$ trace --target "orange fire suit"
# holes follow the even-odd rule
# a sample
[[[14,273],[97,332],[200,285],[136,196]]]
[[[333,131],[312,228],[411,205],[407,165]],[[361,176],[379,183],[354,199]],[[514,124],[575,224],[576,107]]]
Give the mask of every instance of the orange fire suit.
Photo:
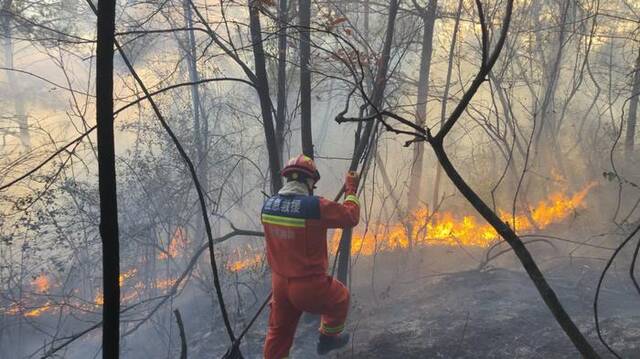
[[[327,229],[357,226],[359,219],[359,201],[354,194],[347,195],[343,205],[317,196],[297,195],[282,195],[278,194],[268,199],[262,208],[262,222],[264,227],[268,262],[272,270],[272,286],[273,294],[267,334],[264,350],[264,359],[279,359],[288,357],[300,315],[305,312],[321,315],[320,332],[326,335],[337,335],[343,331],[349,305],[349,292],[343,284],[328,275]]]

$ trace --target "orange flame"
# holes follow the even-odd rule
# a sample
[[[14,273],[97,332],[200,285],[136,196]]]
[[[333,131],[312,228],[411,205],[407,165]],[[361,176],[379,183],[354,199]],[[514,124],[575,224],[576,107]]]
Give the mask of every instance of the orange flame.
[[[165,289],[171,287],[175,284],[177,280],[175,279],[170,278],[168,279],[158,279],[155,284],[156,284],[156,288],[163,289]]]
[[[499,239],[499,235],[491,225],[482,222],[474,216],[467,216],[459,217],[449,212],[431,213],[425,208],[419,208],[411,214],[409,223],[397,223],[389,225],[381,224],[371,224],[366,233],[354,232],[352,239],[352,255],[359,255],[369,256],[379,252],[385,252],[409,248],[411,238],[414,246],[438,245],[455,246],[467,246],[485,248],[489,246]],[[571,215],[576,209],[584,206],[584,200],[588,192],[596,183],[591,183],[583,189],[571,196],[558,192],[551,195],[548,200],[541,201],[535,206],[530,208],[530,215],[519,214],[514,217],[508,211],[499,211],[500,218],[518,231],[530,231],[536,229],[543,229],[554,223],[559,223]],[[335,254],[340,238],[340,233],[336,231],[330,243],[330,247]]]
[[[51,302],[47,302],[42,306],[35,308],[25,312],[24,315],[26,317],[37,317],[48,311],[53,308]]]
[[[99,306],[105,305],[104,304],[104,296],[102,292],[100,290],[96,295],[94,299],[94,303]]]
[[[41,300],[37,297],[32,298],[26,297],[22,301],[13,303],[8,308],[0,308],[0,312],[9,315],[22,315],[29,318],[38,317],[57,308],[63,308],[65,307],[51,301],[46,301],[43,305]],[[121,291],[121,303],[125,304],[133,302],[140,299],[143,291],[149,287],[144,281],[138,280],[133,282],[138,272],[137,268],[132,268],[120,274],[119,279],[119,285],[124,288]],[[93,299],[90,303],[84,302],[74,303],[73,307],[89,311],[97,310],[104,305],[104,293],[99,289]],[[40,292],[44,293],[50,289],[51,285],[46,275],[42,274],[32,281],[30,284]],[[161,289],[166,289],[172,286],[176,283],[176,279],[170,278],[168,279],[157,279],[155,283],[155,287]],[[35,303],[40,302],[40,304]]]
[[[44,293],[48,292],[50,287],[50,283],[48,277],[43,273],[42,273],[36,277],[32,282],[31,280],[31,284],[35,289],[37,293]]]
[[[37,317],[50,310],[54,308],[53,304],[48,300],[46,303],[41,306],[33,308],[27,308],[24,306],[15,303],[11,305],[8,309],[4,310],[4,313],[8,315],[17,315],[22,313],[26,317]]]
[[[171,258],[175,258],[181,254],[185,250],[187,246],[187,241],[186,230],[182,227],[178,227],[170,241],[166,252],[162,252],[158,254],[158,259],[163,260]]]
[[[227,265],[227,269],[232,272],[238,272],[250,268],[254,268],[259,265],[263,263],[263,255],[259,254],[256,254],[248,258],[237,260],[239,261],[232,262]]]
[[[129,270],[124,272],[119,275],[119,285],[122,287],[126,280],[128,280],[133,277],[137,274],[137,269],[135,268],[133,268]]]

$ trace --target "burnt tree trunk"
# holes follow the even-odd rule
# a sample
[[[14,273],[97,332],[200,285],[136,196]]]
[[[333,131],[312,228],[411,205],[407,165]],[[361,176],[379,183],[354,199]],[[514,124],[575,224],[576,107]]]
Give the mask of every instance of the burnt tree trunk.
[[[249,0],[249,22],[255,65],[255,83],[259,98],[269,162],[269,166],[271,181],[271,187],[272,193],[276,193],[282,186],[282,179],[280,175],[280,153],[277,142],[272,113],[272,106],[270,97],[268,80],[266,68],[266,63],[261,30],[260,15],[259,7],[261,2],[257,0]]]
[[[415,124],[424,128],[427,112],[427,106],[428,88],[433,47],[433,41],[434,26],[436,15],[437,0],[430,0],[426,9],[419,9],[424,24],[418,85],[417,94]],[[424,142],[420,141],[413,146],[413,156],[410,169],[409,186],[407,194],[407,212],[410,213],[414,210],[421,196],[424,149]],[[411,247],[412,239],[410,230],[409,237]]]
[[[635,64],[631,97],[629,103],[629,110],[627,120],[627,130],[625,140],[625,155],[627,160],[631,160],[634,147],[636,127],[637,118],[638,102],[640,90],[640,50]]]
[[[104,295],[102,344],[103,358],[110,359],[119,358],[119,322],[120,300],[119,273],[119,244],[117,210],[113,115],[113,69],[115,14],[115,0],[102,0],[98,3],[97,20],[96,76],[96,111],[100,208],[100,230],[103,252],[103,291]]]
[[[383,103],[390,57],[390,53],[394,35],[395,27],[395,23],[399,6],[399,0],[392,0],[389,7],[386,34],[380,64],[377,70],[376,77],[374,81],[373,92],[371,99],[372,104],[368,104],[370,114],[376,114],[380,109]],[[349,268],[351,247],[352,227],[342,229],[341,239],[339,246],[339,253],[337,273],[337,278],[343,283],[347,284],[347,276]],[[355,149],[349,169],[351,171],[356,171],[359,163],[371,139],[375,123],[375,121],[369,121],[365,126],[360,137],[357,140],[357,145]]]
[[[279,26],[278,33],[278,48],[277,71],[277,98],[276,121],[276,143],[279,150],[279,157],[281,164],[284,160],[284,135],[286,119],[287,101],[286,78],[287,52],[287,35],[288,7],[287,0],[279,0],[278,17]]]
[[[301,139],[303,154],[313,159],[314,150],[313,145],[311,122],[311,81],[310,58],[310,30],[311,0],[299,0],[299,18],[300,40],[300,93],[301,123]]]

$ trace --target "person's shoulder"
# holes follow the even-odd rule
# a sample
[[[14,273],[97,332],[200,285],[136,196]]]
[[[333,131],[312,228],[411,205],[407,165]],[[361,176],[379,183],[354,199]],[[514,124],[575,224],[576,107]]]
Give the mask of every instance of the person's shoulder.
[[[301,202],[301,211],[304,217],[312,219],[320,217],[320,202],[321,197],[316,196],[312,195],[302,195],[296,196]]]
[[[322,197],[317,196],[313,195],[300,195],[302,196],[297,196],[307,205],[317,205],[321,201]]]
[[[336,202],[332,200],[322,196],[314,196],[316,197],[318,202],[324,204],[329,203],[333,203]]]

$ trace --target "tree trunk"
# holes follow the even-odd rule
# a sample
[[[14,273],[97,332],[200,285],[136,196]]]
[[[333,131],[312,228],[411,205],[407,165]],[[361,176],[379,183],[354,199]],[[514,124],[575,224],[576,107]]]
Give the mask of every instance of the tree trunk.
[[[197,83],[200,79],[199,73],[197,68],[195,35],[193,30],[192,11],[190,6],[188,0],[183,1],[183,9],[185,17],[185,24],[188,29],[187,34],[187,41],[184,47],[184,50],[187,56],[187,65],[189,78],[190,82],[194,83],[190,88],[193,116],[193,135],[196,153],[195,160],[196,169],[198,177],[204,190],[208,191],[209,186],[208,177],[207,145],[208,141],[208,130],[207,117],[204,113],[201,101],[200,92]],[[195,238],[200,238],[204,237],[204,223],[201,221],[196,221],[195,226]]]
[[[564,48],[567,31],[567,21],[569,9],[572,1],[560,2],[561,10],[560,27],[558,35],[556,52],[551,64],[552,68],[547,71],[546,82],[546,86],[542,103],[537,113],[539,114],[539,125],[536,135],[534,148],[536,153],[542,151],[542,158],[543,164],[556,164],[556,169],[564,172],[564,168],[559,164],[562,163],[562,152],[557,150],[557,130],[555,122],[554,103],[562,67],[561,66],[564,53]],[[541,143],[543,136],[545,141]]]
[[[116,0],[102,0],[98,3],[97,22],[96,74],[96,112],[99,179],[100,213],[100,229],[103,251],[103,293],[104,297],[103,314],[103,359],[119,358],[119,322],[120,300],[119,273],[119,244],[117,210],[113,115],[113,69],[115,14]]]
[[[299,17],[300,39],[300,88],[301,128],[301,139],[303,154],[313,159],[314,152],[313,145],[311,122],[311,81],[310,58],[310,33],[309,29],[310,25],[311,5],[310,0],[299,0]]]
[[[399,0],[392,0],[390,4],[387,24],[386,35],[380,62],[374,83],[373,93],[371,97],[372,104],[375,108],[369,106],[369,110],[370,114],[374,114],[379,110],[383,103],[390,57],[390,53],[393,40],[396,19],[399,6]],[[347,277],[350,259],[351,246],[352,228],[344,228],[341,235],[337,273],[337,278],[343,283],[347,284]],[[361,158],[370,142],[374,126],[376,121],[368,121],[358,141],[349,169],[351,171],[356,171]]]
[[[419,78],[417,93],[415,124],[423,128],[426,120],[428,95],[428,87],[433,46],[432,39],[433,41],[434,26],[436,15],[437,0],[430,0],[427,7],[421,15],[424,25],[422,43]],[[423,166],[424,148],[424,142],[420,141],[413,146],[413,157],[410,169],[409,186],[407,194],[407,213],[411,213],[415,208],[421,196],[421,187]],[[410,247],[412,239],[409,235]]]
[[[452,40],[449,51],[447,74],[446,75],[445,86],[442,101],[440,126],[444,124],[446,117],[447,105],[451,80],[455,47],[458,33],[463,1],[460,0],[458,4],[453,32],[452,36]],[[441,181],[442,169],[440,165],[436,163],[436,173],[434,183],[431,210],[434,211],[439,202],[439,194]]]
[[[238,55],[235,51],[227,46],[218,36],[208,23],[207,19],[200,13],[192,0],[187,0],[194,11],[194,13],[205,27],[206,31],[212,40],[217,45],[239,66],[255,87],[259,98],[262,119],[265,136],[271,183],[271,189],[273,193],[277,192],[282,186],[282,179],[279,172],[280,172],[281,157],[274,127],[274,121],[272,113],[273,106],[270,97],[266,64],[260,20],[260,10],[261,2],[258,0],[248,0],[250,37],[254,56],[255,74],[249,67]]]
[[[364,0],[364,21],[363,28],[364,26],[363,33],[364,39],[366,43],[369,43],[370,24],[370,0]]]
[[[277,87],[277,102],[276,125],[276,138],[277,148],[279,149],[280,163],[284,162],[284,135],[286,119],[287,101],[286,78],[287,52],[287,33],[288,9],[287,0],[279,0],[278,18],[279,22],[278,43],[278,60],[277,64],[278,68]]]
[[[272,106],[269,91],[268,79],[266,69],[266,64],[259,13],[260,0],[249,0],[249,17],[252,46],[254,55],[256,80],[255,83],[259,98],[269,162],[269,166],[271,178],[271,187],[272,193],[276,193],[282,186],[282,179],[280,175],[280,156],[274,127],[274,123],[272,113]]]
[[[197,84],[193,84],[190,88],[193,116],[193,133],[196,150],[196,163],[198,170],[198,176],[205,185],[206,180],[203,176],[205,173],[203,166],[206,166],[206,161],[204,161],[204,144],[207,140],[203,132],[204,125],[202,124],[203,118],[201,111],[201,102],[199,89]],[[197,83],[200,79],[197,68],[195,35],[193,29],[193,25],[191,8],[188,1],[184,1],[183,4],[186,26],[189,30],[187,33],[187,43],[185,49],[187,57],[187,65],[190,82]]]
[[[633,152],[635,139],[636,125],[637,117],[638,101],[640,90],[640,49],[635,65],[632,89],[631,97],[629,103],[629,109],[627,121],[627,129],[625,141],[625,155],[627,160],[631,160]]]
[[[7,81],[9,85],[13,90],[14,101],[15,121],[18,127],[18,136],[24,152],[28,152],[31,146],[31,142],[28,124],[28,118],[26,114],[24,99],[21,89],[20,82],[16,80],[14,71],[7,70]],[[2,7],[2,28],[4,36],[4,63],[6,68],[14,69],[14,59],[11,20],[11,7],[14,0],[5,0]]]

